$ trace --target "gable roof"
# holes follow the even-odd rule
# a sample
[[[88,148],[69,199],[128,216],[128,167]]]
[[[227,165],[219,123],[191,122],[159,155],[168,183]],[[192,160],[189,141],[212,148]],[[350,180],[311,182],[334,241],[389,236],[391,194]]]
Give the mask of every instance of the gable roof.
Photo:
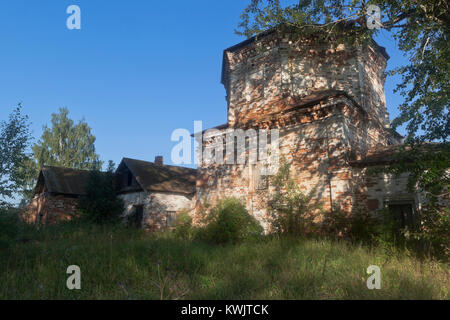
[[[35,194],[41,192],[41,188],[45,185],[47,191],[51,193],[79,196],[85,194],[85,185],[89,175],[89,171],[87,170],[48,166],[44,166],[40,171],[38,181],[35,190]]]
[[[173,192],[187,194],[191,194],[195,192],[196,178],[196,171],[198,170],[184,167],[167,165],[159,165],[152,162],[145,161],[127,158],[124,157],[116,172],[125,166],[129,169],[142,189],[146,191],[169,192]]]

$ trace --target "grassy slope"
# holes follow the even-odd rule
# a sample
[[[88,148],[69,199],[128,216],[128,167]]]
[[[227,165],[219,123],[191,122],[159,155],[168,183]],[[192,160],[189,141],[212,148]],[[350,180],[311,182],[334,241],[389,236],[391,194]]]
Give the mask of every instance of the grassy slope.
[[[403,253],[387,254],[385,250],[365,248],[344,243],[315,240],[290,241],[286,240],[268,239],[260,242],[224,247],[211,246],[203,243],[186,243],[164,235],[150,236],[137,230],[85,227],[70,226],[49,228],[39,235],[32,235],[33,240],[17,244],[9,250],[0,251],[0,299],[173,299],[177,298],[192,299],[449,299],[450,278],[448,265],[430,261],[420,261]],[[382,278],[382,290],[367,290],[365,269],[370,265],[381,266]],[[71,291],[66,288],[66,268],[73,263],[81,267],[82,289]]]

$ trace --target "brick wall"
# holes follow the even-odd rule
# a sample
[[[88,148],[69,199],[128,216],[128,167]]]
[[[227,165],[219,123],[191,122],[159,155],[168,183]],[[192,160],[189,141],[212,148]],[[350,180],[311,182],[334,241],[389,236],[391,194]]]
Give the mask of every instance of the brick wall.
[[[290,107],[303,99],[317,92],[327,90],[341,90],[345,92],[367,111],[374,126],[388,127],[388,116],[385,103],[384,86],[384,72],[386,65],[386,59],[375,47],[353,48],[341,44],[336,46],[306,39],[294,40],[295,36],[275,32],[240,48],[231,50],[225,52],[224,81],[227,93],[228,107],[228,123],[231,127],[238,126],[250,119],[256,119],[265,114],[278,112]]]
[[[24,221],[31,223],[52,224],[62,220],[70,220],[73,216],[77,214],[77,198],[65,196],[66,195],[56,195],[48,193],[41,193],[34,196],[22,214]]]

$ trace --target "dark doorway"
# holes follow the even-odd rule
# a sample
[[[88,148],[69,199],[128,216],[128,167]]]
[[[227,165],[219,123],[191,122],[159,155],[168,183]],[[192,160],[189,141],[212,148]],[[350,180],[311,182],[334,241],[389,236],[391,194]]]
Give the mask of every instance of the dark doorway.
[[[141,205],[135,205],[135,219],[134,224],[137,228],[141,228],[142,227],[143,213],[143,206]]]
[[[129,187],[131,186],[133,181],[133,177],[131,173],[131,172],[128,171],[127,176],[127,186]]]
[[[389,204],[388,206],[389,210],[397,222],[399,228],[409,227],[413,227],[414,223],[414,218],[413,207],[411,203],[398,203],[394,204]]]

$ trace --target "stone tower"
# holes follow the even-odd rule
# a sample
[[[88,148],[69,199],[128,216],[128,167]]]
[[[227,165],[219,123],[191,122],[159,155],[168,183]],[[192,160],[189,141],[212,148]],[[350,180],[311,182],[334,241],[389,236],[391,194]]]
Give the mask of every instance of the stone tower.
[[[398,142],[390,132],[384,90],[384,73],[388,58],[386,51],[375,43],[359,48],[319,42],[311,38],[300,40],[292,34],[274,30],[245,41],[225,50],[223,58],[222,81],[225,87],[228,110],[227,123],[214,129],[224,135],[233,129],[279,129],[279,154],[291,164],[291,175],[305,193],[313,193],[316,200],[321,202],[325,209],[337,206],[344,210],[351,211],[355,203],[355,187],[351,161],[364,158],[369,150]],[[265,176],[261,177],[261,165],[247,162],[243,164],[203,164],[199,166],[199,175],[197,183],[197,204],[206,202],[212,203],[218,199],[229,196],[241,197],[246,203],[248,210],[263,222],[272,189]],[[203,141],[203,149],[209,142]]]

